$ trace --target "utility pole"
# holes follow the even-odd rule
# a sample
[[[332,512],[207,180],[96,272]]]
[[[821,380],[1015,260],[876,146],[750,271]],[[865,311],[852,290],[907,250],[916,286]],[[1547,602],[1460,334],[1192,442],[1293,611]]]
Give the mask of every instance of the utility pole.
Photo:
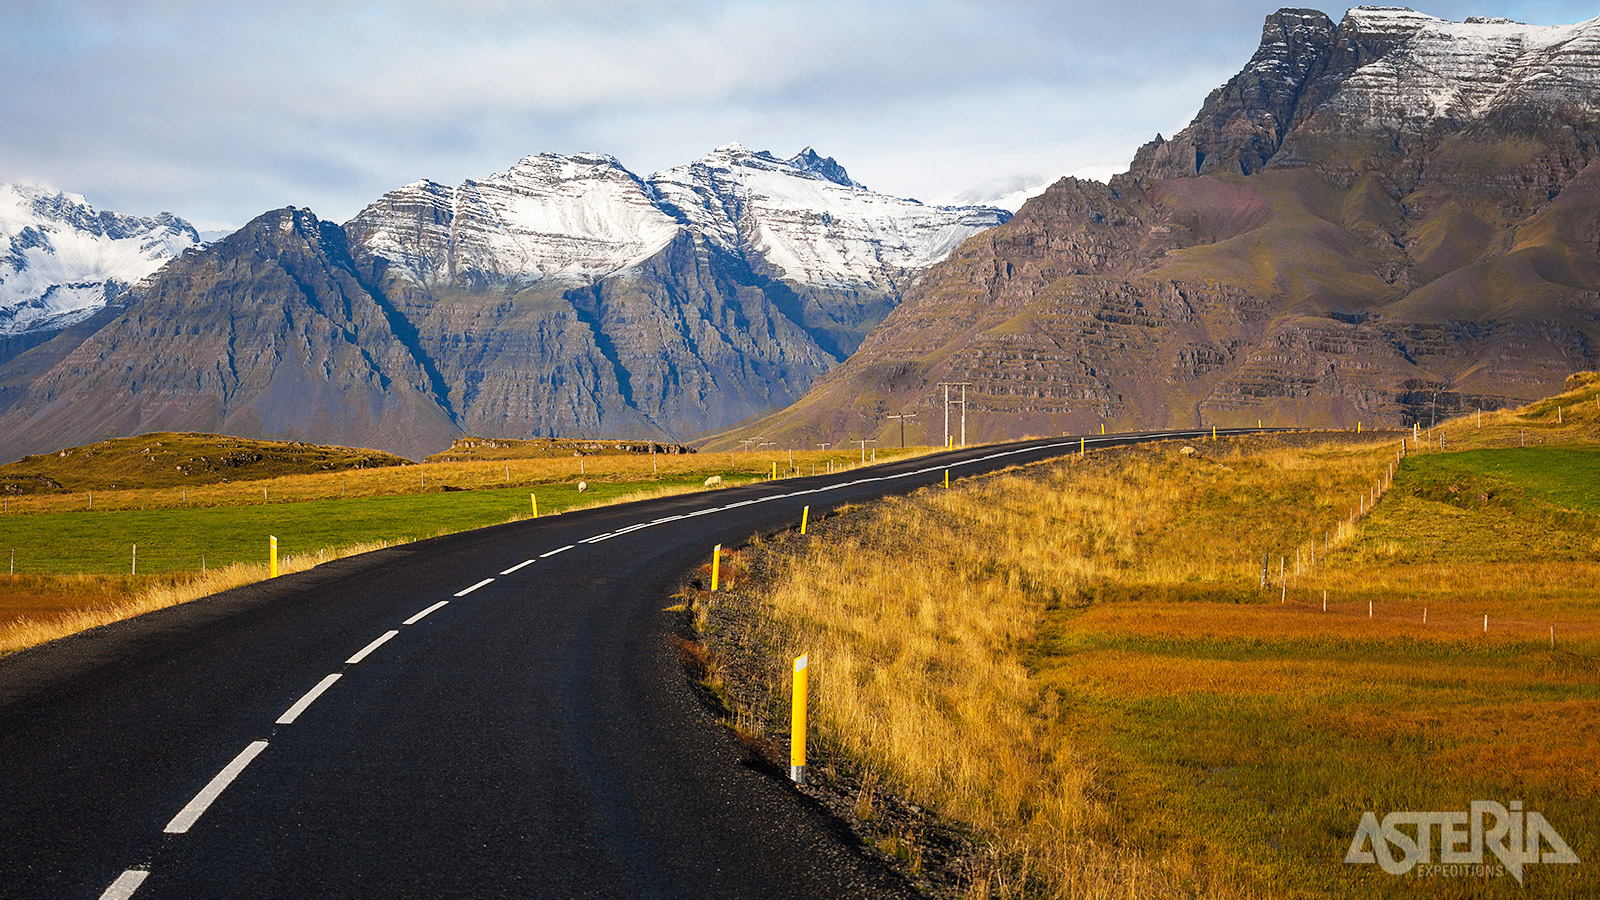
[[[866,452],[865,454],[866,445],[870,443],[874,444],[878,442],[876,439],[853,439],[848,442],[859,443],[861,450],[861,461],[864,465],[866,461]]]
[[[964,449],[966,445],[966,420],[967,404],[965,396],[965,388],[971,383],[961,383],[961,398],[960,402],[961,406],[961,445]]]
[[[758,443],[759,439],[740,439],[739,443],[744,446],[742,448],[746,453],[750,449],[748,445]]]
[[[972,383],[966,382],[939,382],[939,386],[944,387],[944,401],[945,405],[944,418],[944,447],[950,446],[949,410],[950,404],[950,389],[953,385],[962,387],[962,446],[965,445],[964,427],[965,423],[965,387]]]
[[[916,418],[916,413],[903,413],[895,415],[888,415],[886,418],[899,420],[900,428],[900,448],[904,450],[905,444],[905,432],[904,428],[906,418]]]

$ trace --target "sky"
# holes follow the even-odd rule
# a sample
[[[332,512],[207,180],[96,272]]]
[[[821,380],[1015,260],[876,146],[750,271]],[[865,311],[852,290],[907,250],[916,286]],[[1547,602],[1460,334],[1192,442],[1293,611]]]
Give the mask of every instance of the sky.
[[[97,207],[144,215],[170,210],[207,230],[233,228],[268,210],[294,204],[341,223],[387,190],[425,178],[450,184],[504,170],[525,154],[608,152],[640,176],[694,159],[729,141],[787,156],[808,145],[839,160],[856,180],[878,191],[927,200],[1047,182],[1065,174],[1102,179],[1124,170],[1139,144],[1185,126],[1208,92],[1243,67],[1259,41],[1262,19],[1277,6],[1239,1],[831,0],[804,3],[755,0],[568,0],[276,0],[243,4],[189,0],[0,0],[0,181],[27,181],[85,195]],[[1589,0],[1429,0],[1413,7],[1447,19],[1493,14],[1536,24],[1568,24],[1595,16]]]

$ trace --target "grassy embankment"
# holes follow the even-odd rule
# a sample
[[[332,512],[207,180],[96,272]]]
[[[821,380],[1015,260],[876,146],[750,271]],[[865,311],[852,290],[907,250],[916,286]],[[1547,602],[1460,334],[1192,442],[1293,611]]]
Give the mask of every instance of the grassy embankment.
[[[1408,455],[1376,507],[1352,524],[1349,516],[1388,474],[1398,438],[1254,438],[1196,443],[1194,456],[1172,444],[1095,453],[889,501],[744,550],[732,568],[747,594],[694,601],[713,651],[708,680],[736,706],[739,727],[784,745],[789,657],[810,652],[814,759],[822,774],[853,783],[864,832],[915,867],[926,865],[915,828],[875,814],[874,784],[971,828],[994,855],[924,875],[965,895],[1083,897],[1600,896],[1600,823],[1593,815],[1600,797],[1600,539],[1600,382],[1585,381],[1563,398],[1442,426],[1445,450]],[[1586,864],[1528,866],[1525,880],[1395,876],[1342,862],[1363,811],[1463,810],[1476,800],[1521,801],[1544,814]],[[1262,555],[1270,557],[1269,585],[1261,587]]]
[[[283,568],[292,571],[374,548],[529,517],[534,494],[541,514],[702,489],[708,476],[721,476],[725,486],[769,477],[775,462],[781,475],[789,472],[789,454],[770,451],[706,454],[599,453],[581,456],[532,443],[453,454],[461,458],[418,464],[342,448],[277,445],[211,436],[155,435],[87,447],[65,457],[53,454],[0,468],[0,480],[29,484],[29,493],[7,497],[0,519],[0,653],[266,577],[266,535],[278,536]],[[794,453],[794,475],[859,463],[859,454],[810,452]],[[148,463],[152,454],[164,454],[159,466]],[[903,453],[885,450],[885,461]]]

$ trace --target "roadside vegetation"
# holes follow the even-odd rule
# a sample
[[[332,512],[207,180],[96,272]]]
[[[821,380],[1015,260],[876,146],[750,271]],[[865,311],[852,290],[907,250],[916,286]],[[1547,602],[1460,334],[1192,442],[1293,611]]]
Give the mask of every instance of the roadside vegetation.
[[[266,577],[268,534],[278,537],[282,566],[292,570],[376,548],[531,517],[536,499],[539,515],[706,489],[706,479],[718,476],[722,487],[779,477],[860,465],[860,453],[805,451],[791,454],[766,449],[728,453],[650,453],[648,442],[472,440],[423,464],[373,452],[286,442],[251,441],[214,435],[153,434],[30,457],[0,469],[0,654]],[[883,461],[928,450],[879,450]]]
[[[901,861],[935,893],[977,897],[1484,897],[1600,895],[1599,845],[1600,642],[1600,379],[1575,377],[1566,395],[1519,410],[1461,418],[1431,431],[1394,469],[1402,433],[1272,436],[1130,447],[1038,464],[854,510],[746,547],[729,566],[736,588],[713,595],[691,589],[703,679],[753,746],[785,762],[790,659],[810,653],[813,772],[868,841]],[[1524,879],[1396,876],[1343,861],[1363,812],[1465,810],[1473,800],[1521,801],[1547,818],[1586,864],[1527,866]],[[950,831],[966,834],[967,850],[950,852]]]

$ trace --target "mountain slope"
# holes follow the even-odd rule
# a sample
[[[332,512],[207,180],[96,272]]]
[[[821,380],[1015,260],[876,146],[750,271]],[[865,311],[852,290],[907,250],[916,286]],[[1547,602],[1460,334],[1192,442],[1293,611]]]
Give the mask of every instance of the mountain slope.
[[[1549,394],[1571,371],[1595,366],[1600,334],[1600,21],[1538,28],[1497,20],[1443,21],[1406,10],[1356,8],[1338,25],[1314,10],[1279,10],[1265,22],[1261,47],[1241,73],[1210,95],[1193,122],[1170,141],[1157,136],[1110,185],[1065,179],[1025,205],[1008,225],[979,234],[930,271],[847,362],[828,373],[797,406],[748,428],[769,438],[833,440],[852,433],[889,437],[888,413],[916,410],[922,439],[942,440],[942,381],[969,381],[968,429],[985,438],[1089,428],[1208,424],[1400,424],[1468,407],[1506,405]]]
[[[84,339],[7,402],[0,448],[7,455],[150,431],[212,431],[246,437],[314,438],[352,446],[389,446],[408,456],[448,443],[458,432],[432,388],[430,378],[392,327],[382,302],[358,280],[340,229],[293,208],[268,213],[206,250],[186,253],[136,289],[122,313]],[[51,348],[47,344],[18,359]]]

